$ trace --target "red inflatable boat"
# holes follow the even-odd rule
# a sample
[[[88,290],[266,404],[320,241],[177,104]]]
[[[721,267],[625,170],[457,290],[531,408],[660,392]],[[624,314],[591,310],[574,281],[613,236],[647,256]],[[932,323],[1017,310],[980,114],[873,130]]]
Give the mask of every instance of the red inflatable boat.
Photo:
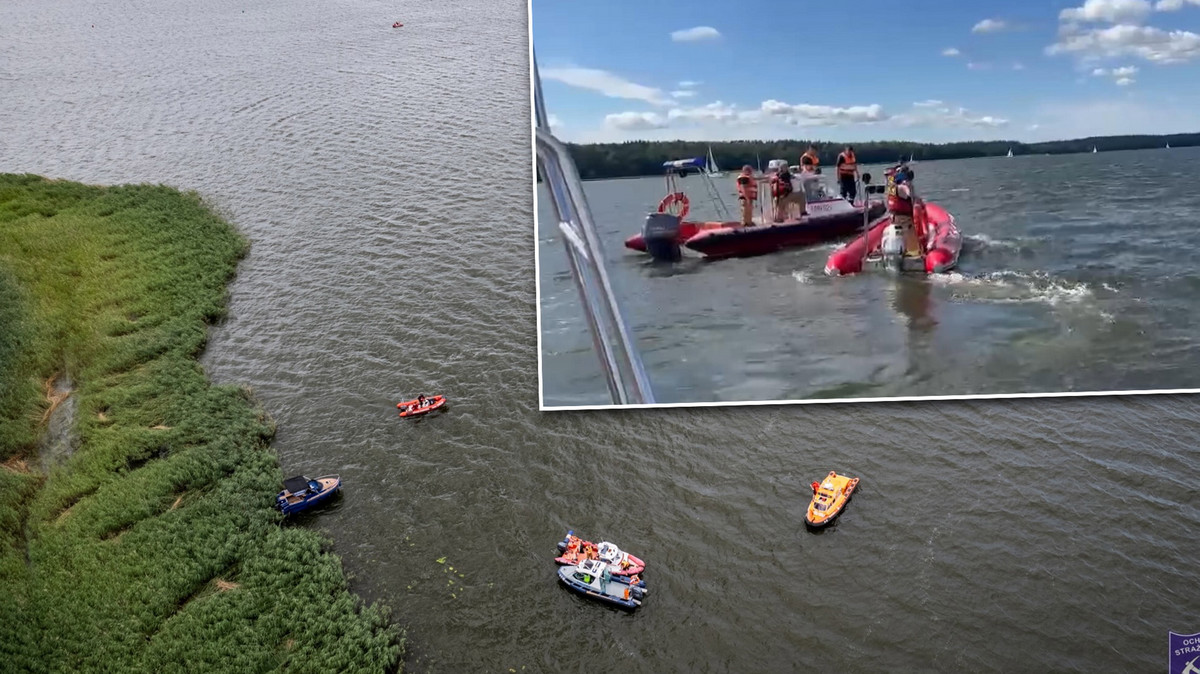
[[[606,541],[598,544],[581,539],[569,531],[566,537],[557,544],[561,556],[555,558],[555,562],[561,565],[576,565],[588,559],[600,560],[608,564],[613,575],[626,576],[635,576],[643,572],[646,566],[644,561],[622,550],[612,543]]]
[[[765,212],[760,211],[756,224],[747,227],[733,217],[721,196],[722,188],[714,182],[707,167],[706,158],[694,158],[664,162],[667,195],[654,212],[648,215],[640,233],[629,237],[624,243],[628,249],[648,253],[657,260],[674,261],[681,259],[684,247],[710,258],[742,257],[770,253],[787,247],[809,245],[845,237],[862,231],[866,219],[881,217],[887,209],[883,202],[855,203],[829,193],[815,176],[793,175],[793,189],[805,192],[807,215],[775,223],[769,194],[764,194],[760,205]],[[685,220],[690,210],[690,202],[677,180],[694,170],[704,186],[720,220]],[[756,176],[757,182],[765,182],[787,163],[782,160],[772,160],[767,174]],[[864,219],[864,208],[870,211]]]
[[[446,396],[438,395],[397,403],[400,417],[405,418],[426,414],[442,407],[446,402]]]
[[[963,239],[952,215],[939,205],[926,202],[924,206],[926,221],[926,239],[923,243],[923,251],[919,257],[903,256],[901,270],[906,271],[923,271],[927,273],[944,273],[957,265]],[[883,263],[884,257],[881,244],[885,233],[892,224],[890,216],[884,216],[872,224],[865,237],[860,236],[837,250],[830,256],[825,268],[825,274],[840,275],[857,273],[863,271],[864,261],[867,265]]]
[[[864,222],[863,202],[851,203],[844,199],[835,197],[812,201],[807,204],[808,215],[778,223],[772,222],[769,217],[765,223],[747,227],[736,221],[716,221],[700,222],[677,220],[677,225],[664,218],[661,227],[647,227],[642,233],[630,237],[624,242],[627,248],[641,252],[647,252],[656,258],[679,259],[679,247],[685,247],[708,258],[744,257],[770,253],[789,247],[810,245],[837,239],[862,231]],[[887,208],[881,201],[870,202],[870,220],[882,216]],[[648,247],[647,234],[651,239]]]

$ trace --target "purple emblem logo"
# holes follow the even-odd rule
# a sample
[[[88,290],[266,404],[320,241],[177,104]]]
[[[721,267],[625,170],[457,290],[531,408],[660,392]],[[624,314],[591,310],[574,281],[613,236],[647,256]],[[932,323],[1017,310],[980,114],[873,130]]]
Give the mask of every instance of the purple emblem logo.
[[[1200,674],[1200,633],[1189,635],[1183,635],[1169,632],[1169,674]]]

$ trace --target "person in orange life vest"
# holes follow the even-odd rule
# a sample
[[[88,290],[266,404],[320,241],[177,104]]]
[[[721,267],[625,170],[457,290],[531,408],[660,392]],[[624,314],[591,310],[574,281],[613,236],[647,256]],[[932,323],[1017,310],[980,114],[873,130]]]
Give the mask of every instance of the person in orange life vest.
[[[904,236],[906,256],[918,257],[923,254],[924,224],[924,208],[916,194],[912,184],[914,174],[907,164],[903,164],[890,176],[887,197],[887,207],[893,223],[900,226]]]
[[[812,492],[813,490],[814,495],[818,492],[820,484],[816,480],[811,483]]]
[[[741,204],[742,226],[753,226],[753,216],[754,204],[758,197],[758,190],[757,179],[753,174],[753,168],[749,165],[745,165],[736,179],[737,190]]]
[[[820,161],[817,153],[817,149],[815,145],[810,145],[806,151],[801,157],[800,161],[801,171],[820,174]]]
[[[805,196],[803,192],[795,190],[793,186],[793,177],[788,166],[783,166],[772,176],[770,181],[775,213],[774,222],[781,222],[791,217],[791,207],[794,203],[799,206],[799,213],[801,217],[807,214]]]
[[[836,161],[838,178],[840,187],[840,196],[852,202],[857,196],[857,169],[856,158],[852,147],[848,145],[838,156]]]

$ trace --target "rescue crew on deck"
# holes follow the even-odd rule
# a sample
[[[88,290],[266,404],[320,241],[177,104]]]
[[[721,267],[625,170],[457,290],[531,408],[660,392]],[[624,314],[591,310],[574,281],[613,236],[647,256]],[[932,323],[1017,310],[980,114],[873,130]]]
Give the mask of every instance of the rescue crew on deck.
[[[856,158],[852,146],[847,145],[837,158],[836,165],[841,197],[853,202],[857,195],[857,169]]]
[[[750,165],[744,165],[741,172],[735,180],[741,206],[742,226],[754,226],[753,218],[754,206],[758,196],[757,178],[754,174],[753,169]]]
[[[808,149],[801,157],[800,161],[801,171],[803,172],[820,173],[820,162],[816,147],[815,145],[809,145]]]
[[[907,164],[901,164],[889,178],[887,189],[887,208],[893,224],[898,225],[903,231],[905,256],[919,257],[923,254],[924,224],[924,206],[916,195],[912,183],[914,174]]]
[[[799,218],[807,214],[805,196],[802,190],[794,190],[792,179],[793,177],[788,166],[784,165],[780,167],[770,180],[774,209],[774,222],[779,223],[792,217],[791,207],[794,203],[799,206]]]

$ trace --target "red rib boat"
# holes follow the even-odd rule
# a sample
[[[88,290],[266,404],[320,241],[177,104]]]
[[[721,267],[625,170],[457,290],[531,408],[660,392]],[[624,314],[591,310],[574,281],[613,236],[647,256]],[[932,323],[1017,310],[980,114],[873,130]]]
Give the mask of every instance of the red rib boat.
[[[741,222],[730,219],[710,221],[684,220],[691,207],[688,200],[675,181],[675,175],[693,167],[702,169],[704,158],[666,162],[668,195],[660,204],[658,212],[649,214],[641,232],[626,239],[625,246],[632,250],[647,253],[659,260],[676,261],[682,257],[681,248],[687,248],[709,258],[745,257],[770,253],[789,247],[811,245],[841,238],[862,231],[864,226],[864,208],[869,209],[868,220],[883,216],[887,208],[881,200],[866,204],[828,195],[818,183],[811,187],[814,191],[807,195],[807,215],[777,223],[773,221],[773,214],[768,212],[754,226],[744,226]],[[718,210],[727,216],[716,187],[705,173],[701,172],[700,177],[705,180]]]
[[[925,235],[919,251],[901,251],[899,227],[894,228],[889,214],[873,222],[866,233],[832,252],[825,267],[825,273],[829,275],[859,274],[865,267],[880,266],[907,272],[944,273],[957,265],[962,245],[962,237],[953,216],[938,204],[920,201],[919,206],[923,213]],[[888,189],[892,189],[893,170],[888,172]],[[864,178],[869,182],[869,175]]]

